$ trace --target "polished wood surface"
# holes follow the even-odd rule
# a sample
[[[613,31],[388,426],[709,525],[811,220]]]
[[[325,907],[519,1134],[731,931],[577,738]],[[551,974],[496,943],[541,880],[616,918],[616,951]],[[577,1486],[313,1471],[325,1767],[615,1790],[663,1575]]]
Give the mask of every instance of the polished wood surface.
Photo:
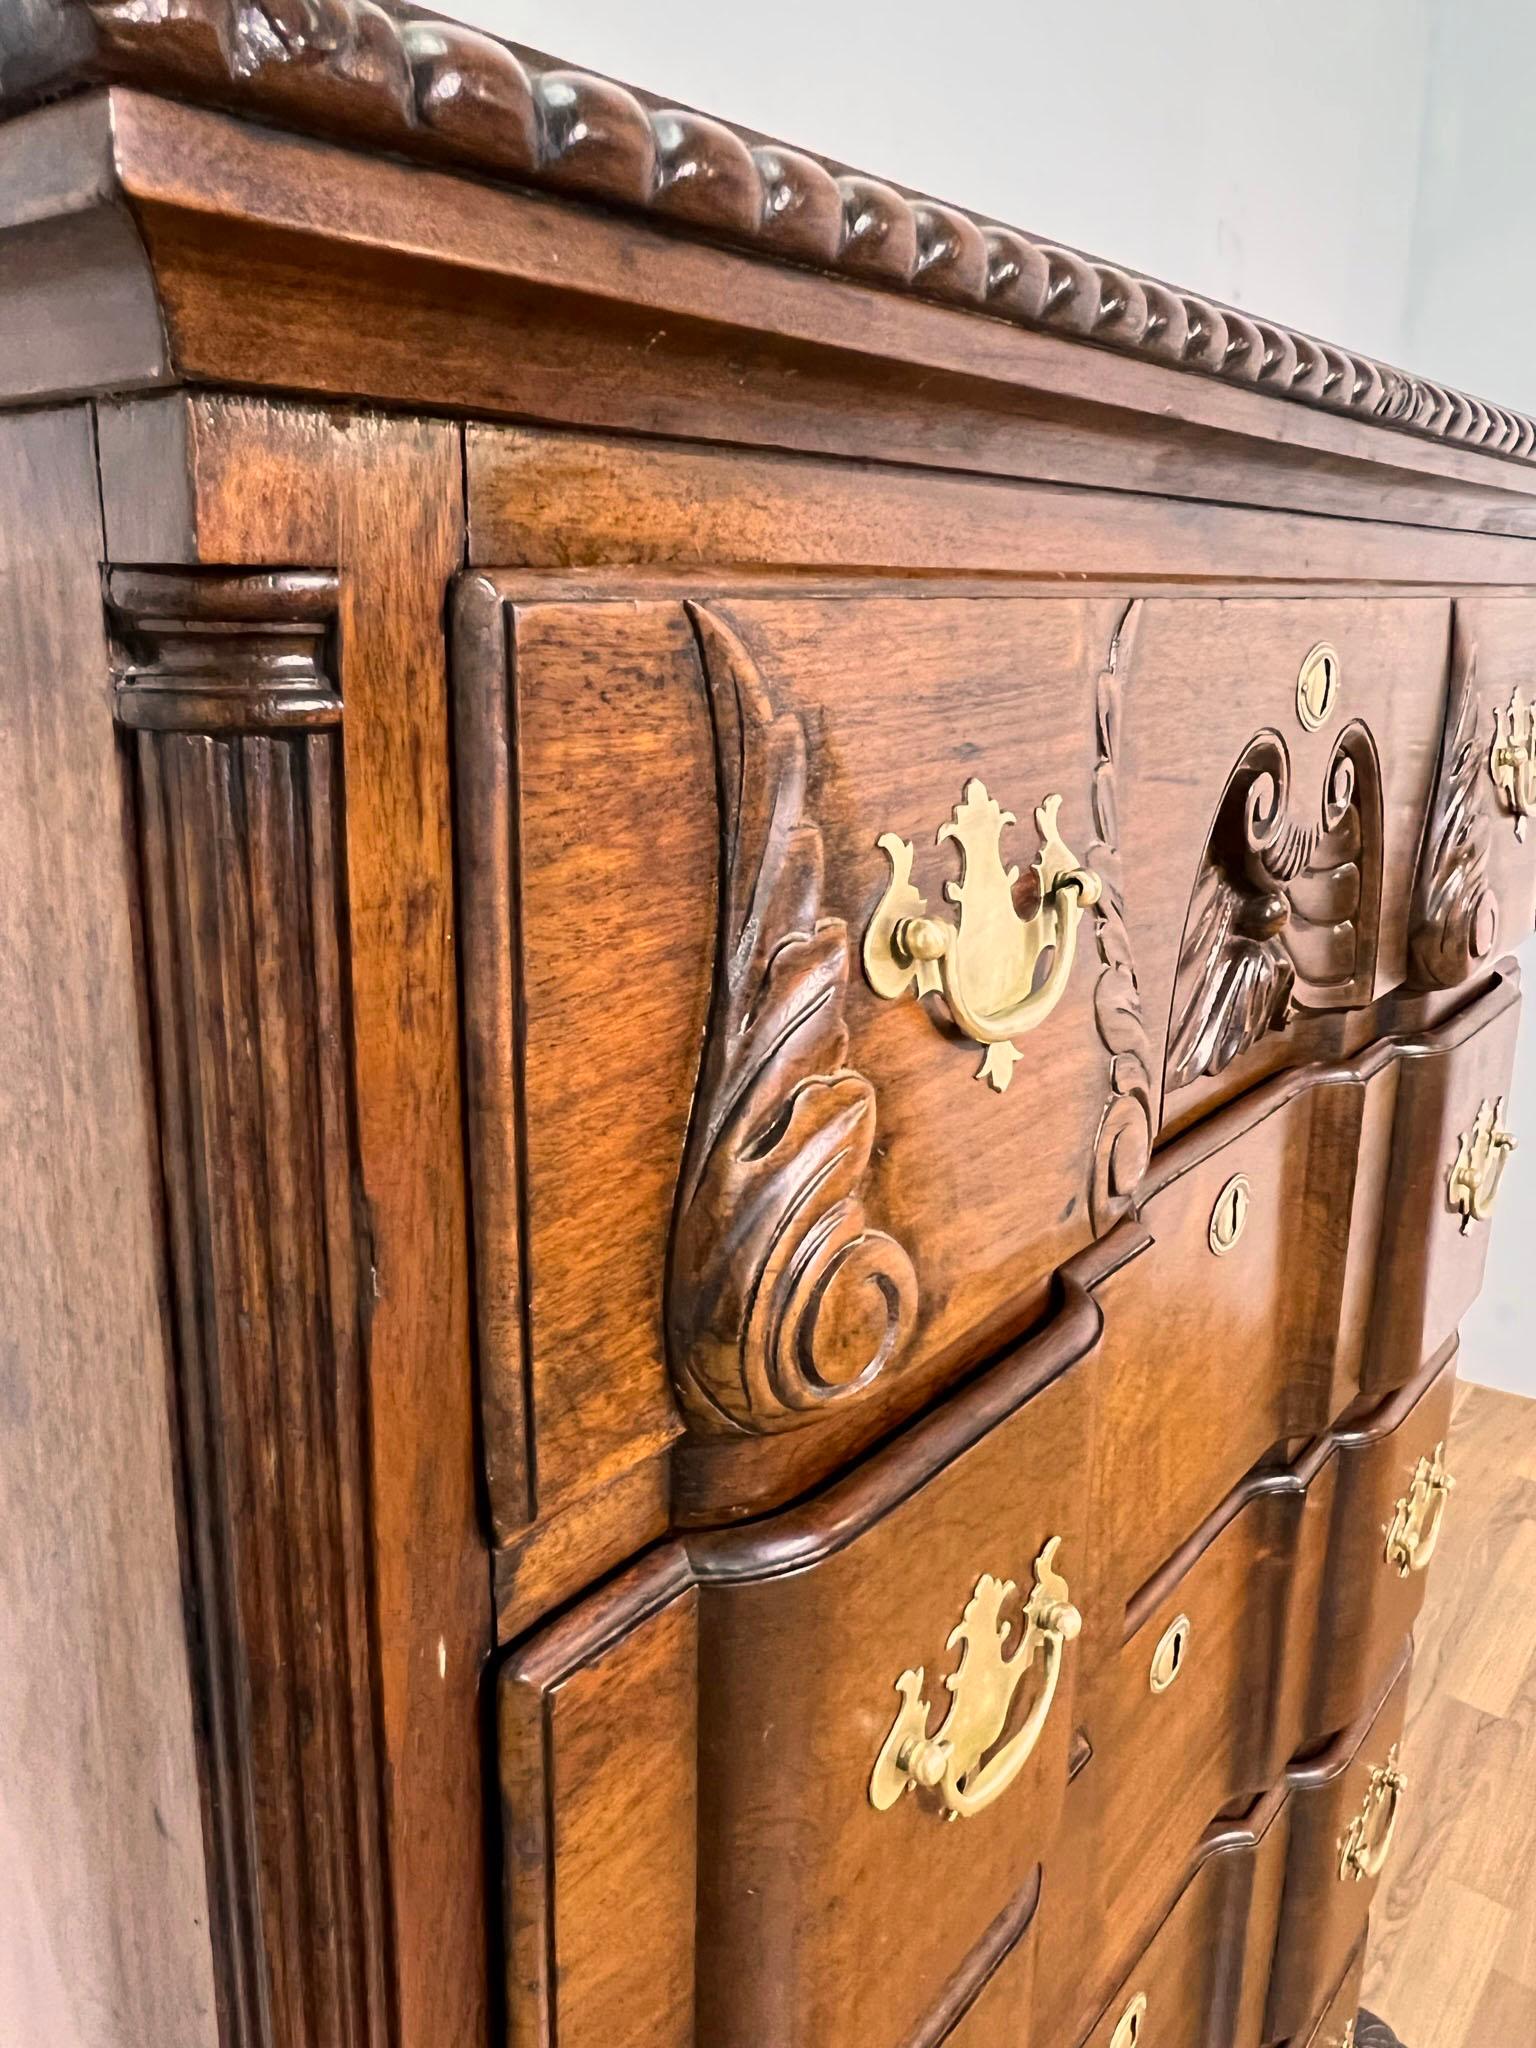
[[[51,2043],[161,2039],[212,2048],[219,2037],[192,1703],[199,1660],[183,1612],[155,1182],[153,1093],[140,1000],[124,778],[114,747],[110,674],[99,584],[100,519],[88,412],[73,409],[0,418],[0,609],[4,632],[0,837],[8,879],[0,971],[5,1049],[0,1104],[11,1196],[4,1205],[0,1316],[6,1334],[0,1405],[0,1494],[7,1532],[0,1578],[0,1814],[8,1899],[0,1924],[0,2011],[12,2038]]]
[[[1526,1791],[1536,1753],[1529,1710],[1536,1655],[1529,1590],[1536,1563],[1536,1402],[1480,1386],[1461,1387],[1447,1445],[1457,1485],[1419,1626],[1417,1659],[1404,1742],[1404,1767],[1413,1774],[1414,1797],[1404,1812],[1402,1854],[1375,1907],[1362,1996],[1369,2007],[1395,2016],[1411,2048],[1420,2040],[1467,2048],[1487,2041],[1522,2041],[1536,2031],[1536,1829]]]
[[[1418,2011],[1363,1960],[1378,1890],[1390,1949],[1424,1782],[1463,1782],[1489,1715],[1518,1767],[1524,1669],[1508,1631],[1467,1637],[1442,1748],[1396,1775],[1413,1628],[1464,1527],[1443,1468],[1460,1324],[1480,1285],[1509,1133],[1519,945],[1536,914],[1522,747],[1536,617],[1536,430],[1521,416],[430,17],[372,0],[198,0],[144,19],[99,0],[33,0],[0,23],[3,607],[11,639],[4,992],[19,1181],[7,1277],[17,1349],[0,1460],[23,1561],[8,1601],[5,1832],[23,1903],[0,1931],[0,2014],[45,2048],[161,2039],[251,2048],[1339,2048],[1364,1989],[1414,2031],[1463,1945],[1487,2025],[1523,2025],[1516,1907],[1493,1877],[1437,1874],[1436,1984]],[[1489,1586],[1513,1603],[1526,1559],[1517,1506]]]

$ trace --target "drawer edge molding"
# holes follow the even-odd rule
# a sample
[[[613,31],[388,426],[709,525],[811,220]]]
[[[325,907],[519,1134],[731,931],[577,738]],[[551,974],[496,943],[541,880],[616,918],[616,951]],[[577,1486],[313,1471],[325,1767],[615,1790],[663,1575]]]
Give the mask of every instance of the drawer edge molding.
[[[1477,643],[1461,605],[1454,604],[1452,620],[1451,676],[1435,775],[1410,906],[1409,960],[1412,987],[1427,990],[1455,988],[1489,959],[1498,937],[1499,905],[1488,875],[1492,827],[1485,776],[1488,760],[1481,723],[1477,671]]]
[[[893,1237],[867,1223],[860,1192],[873,1150],[877,1106],[870,1081],[846,1064],[849,1038],[843,1010],[851,959],[846,922],[822,913],[822,833],[806,810],[806,736],[796,715],[778,710],[746,647],[709,608],[690,602],[684,607],[694,632],[715,734],[721,819],[720,917],[713,1003],[688,1137],[668,1258],[666,1322],[673,1383],[691,1423],[701,1431],[770,1433],[803,1425],[857,1398],[899,1361],[917,1319],[918,1281],[909,1255]]]

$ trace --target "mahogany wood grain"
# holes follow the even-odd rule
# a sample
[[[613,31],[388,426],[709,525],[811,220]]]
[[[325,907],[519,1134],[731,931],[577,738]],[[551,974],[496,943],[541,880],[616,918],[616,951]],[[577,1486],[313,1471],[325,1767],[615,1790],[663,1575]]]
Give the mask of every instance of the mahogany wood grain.
[[[1255,1464],[1283,1440],[1317,1434],[1335,1410],[1332,1352],[1347,1249],[1338,1197],[1352,1182],[1361,1098],[1346,1069],[1306,1070],[1270,1082],[1159,1153],[1141,1215],[1154,1240],[1153,1252],[1106,1281],[1105,1398],[1112,1418],[1097,1469],[1104,1541],[1122,1611],[1152,1573]],[[1239,1174],[1250,1183],[1246,1226],[1232,1249],[1219,1256],[1209,1242],[1213,1214],[1224,1187]]]
[[[1286,1881],[1262,2038],[1267,2042],[1306,2036],[1332,1994],[1363,1937],[1369,1906],[1381,1880],[1341,1874],[1341,1844],[1347,1827],[1364,1806],[1374,1771],[1383,1766],[1401,1735],[1408,1691],[1409,1663],[1406,1649],[1382,1699],[1313,1760],[1289,1773],[1293,1809]]]
[[[508,2038],[515,2048],[594,2048],[620,2037],[649,2048],[690,2048],[694,2041],[695,1866],[697,1846],[698,1599],[682,1552],[667,1546],[507,1661],[501,1669],[498,1719],[506,1882]]]
[[[536,196],[277,136],[119,88],[96,102],[98,133],[83,149],[107,157],[147,236],[176,366],[189,377],[610,424],[824,447],[832,452],[1036,474],[1234,502],[1306,503],[1324,512],[1530,532],[1525,469],[1471,447],[1425,441],[1295,405],[1276,433],[1273,398],[1242,386],[1075,346],[1067,335],[1037,333],[883,291],[849,275],[835,281]],[[1251,354],[1260,379],[1296,366],[1300,338],[1250,330],[1210,367],[1224,369]],[[1103,290],[1081,258],[1052,250],[1058,269],[1044,306],[1051,317]],[[28,162],[46,107],[11,124],[20,191],[30,200],[59,146],[45,133],[41,173]],[[280,326],[252,318],[252,295],[228,291],[230,269],[292,311]],[[1386,396],[1377,366],[1341,370],[1328,389]],[[1489,427],[1492,412],[1442,393],[1433,403],[1443,420]],[[1002,231],[1000,281],[1025,244]],[[307,201],[317,178],[337,200],[322,217]],[[208,220],[208,186],[219,191],[222,242]],[[682,177],[665,184],[673,196],[710,189]],[[1140,331],[1173,336],[1173,328],[1149,320]],[[1215,316],[1204,333],[1227,332],[1227,316]],[[1116,270],[1105,307],[1126,283]]]
[[[1309,2038],[1306,2048],[1343,2048],[1351,2039],[1350,2031],[1360,2015],[1360,1991],[1364,1968],[1365,1952],[1363,1944],[1350,1962],[1343,1979]],[[1362,2036],[1354,2036],[1355,2048],[1362,2048]]]
[[[0,418],[0,701],[0,842],[7,879],[0,919],[0,1107],[9,1188],[0,1225],[0,1496],[6,1533],[0,1579],[0,1841],[7,1902],[0,1919],[0,2009],[9,2038],[54,2048],[89,2040],[171,2041],[212,2048],[219,2037],[193,1711],[194,1650],[184,1625],[151,1079],[140,995],[129,790],[116,749],[98,566],[102,548],[89,413],[79,407]]]
[[[904,570],[967,570],[1047,580],[1095,575],[1192,581],[1204,576],[1315,581],[1415,577],[1427,581],[1530,581],[1534,566],[1529,542],[1446,532],[1406,533],[1399,528],[1234,507],[1214,510],[1055,484],[921,474],[896,465],[859,468],[803,456],[507,426],[485,426],[467,434],[471,560],[479,565],[580,566],[608,562],[881,566]]]
[[[448,811],[449,757],[443,612],[447,583],[462,559],[457,433],[445,423],[267,408],[250,400],[195,405],[170,396],[103,417],[100,441],[107,552],[113,562],[319,568],[336,576],[335,652],[341,700],[352,1085],[368,1260],[366,1315],[367,1498],[382,1756],[384,1852],[394,1945],[392,1994],[403,2039],[421,2031],[456,2048],[483,2040],[486,2021],[486,1850],[478,1687],[494,1629],[476,1502]]]
[[[1400,1049],[1391,1152],[1364,1384],[1382,1390],[1404,1384],[1450,1340],[1481,1285],[1489,1238],[1489,1221],[1464,1220],[1450,1201],[1449,1182],[1464,1132],[1469,1135],[1482,1105],[1503,1101],[1512,1066],[1519,1013],[1519,973],[1514,961],[1505,961],[1477,1001]],[[1506,1125],[1517,1107],[1505,1101]]]
[[[1118,1656],[1089,1729],[1099,1796],[1097,1827],[1101,1911],[1109,1924],[1133,1929],[1170,1895],[1189,1843],[1218,1815],[1242,1812],[1275,1781],[1301,1740],[1299,1697],[1312,1646],[1309,1637],[1327,1543],[1336,1469],[1327,1443],[1299,1468],[1249,1481],[1192,1537],[1136,1601]],[[1187,1625],[1177,1672],[1164,1691],[1153,1692],[1152,1656],[1167,1631],[1181,1618]]]
[[[1174,2044],[1174,2048],[1257,2048],[1263,1991],[1278,1919],[1290,1822],[1290,1809],[1281,1789],[1258,1801],[1241,1820],[1220,1824],[1203,1834],[1192,1857],[1185,1851],[1186,1878],[1176,1900],[1084,2038],[1081,2048],[1111,2048],[1116,2029],[1136,2000],[1146,2000],[1139,2039]]]
[[[21,887],[0,954],[17,1159],[0,1457],[23,1560],[7,1598],[6,1841],[25,1873],[19,1935],[0,1933],[0,2012],[49,2048],[91,2033],[234,2048],[873,2048],[1106,2048],[1142,1994],[1138,2048],[1322,2048],[1353,2007],[1370,1887],[1338,1879],[1339,1838],[1401,1722],[1406,1638],[1423,1586],[1387,1564],[1384,1527],[1444,1420],[1488,1229],[1461,1230],[1449,1183],[1459,1137],[1508,1080],[1517,978],[1495,958],[1536,920],[1536,857],[1489,765],[1536,634],[1536,421],[386,0],[180,0],[171,10],[36,0],[0,20],[1,586],[14,769],[0,834]],[[974,777],[1009,811],[1005,857],[1026,872],[1044,799],[1097,883],[1062,999],[996,1091],[941,1000],[877,997],[860,952],[899,838],[931,911],[954,915],[960,855],[939,832]],[[1048,1538],[1082,1614],[1038,1748],[996,1806],[947,1825],[933,1787],[875,1806],[870,1773],[909,1690],[935,1733],[1000,1651],[961,1616],[992,1572],[1011,1631]],[[1489,1642],[1467,1696],[1511,1711],[1517,1668]],[[1190,1625],[1175,1683],[1151,1692],[1152,1648],[1180,1613]],[[1297,678],[1324,644],[1338,695],[1314,719]],[[1230,1248],[1212,1225],[1235,1174],[1249,1207]],[[993,1755],[1039,1696],[1031,1673],[987,1741]]]
[[[1447,1438],[1456,1379],[1456,1353],[1453,1345],[1406,1387],[1357,1420],[1348,1420],[1331,1432],[1339,1454],[1326,1571],[1315,1608],[1317,1645],[1304,1729],[1310,1746],[1354,1722],[1378,1690],[1386,1665],[1412,1627],[1423,1601],[1427,1566],[1401,1574],[1386,1554],[1386,1537],[1398,1501],[1408,1497],[1420,1459],[1431,1460]],[[1330,1654],[1334,1645],[1348,1647],[1344,1654]]]

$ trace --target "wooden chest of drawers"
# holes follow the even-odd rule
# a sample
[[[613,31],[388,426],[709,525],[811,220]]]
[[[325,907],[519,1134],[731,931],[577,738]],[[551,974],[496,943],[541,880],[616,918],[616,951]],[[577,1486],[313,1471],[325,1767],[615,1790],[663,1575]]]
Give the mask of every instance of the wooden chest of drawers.
[[[1372,1893],[1393,1841],[1412,1627],[1452,1484],[1445,1460],[1459,1322],[1477,1292],[1510,1135],[1518,944],[1536,915],[1536,428],[1522,417],[417,14],[360,0],[33,0],[0,25],[0,492],[8,1170],[0,1468],[14,1553],[0,1654],[7,1861],[22,1877],[0,1950],[18,2040],[241,2048],[1337,2048],[1350,2034]]]

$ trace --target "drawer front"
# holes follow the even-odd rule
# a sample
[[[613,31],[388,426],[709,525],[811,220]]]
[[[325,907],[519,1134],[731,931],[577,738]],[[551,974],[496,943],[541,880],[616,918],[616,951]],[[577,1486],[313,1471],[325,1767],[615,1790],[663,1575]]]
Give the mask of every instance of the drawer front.
[[[1344,1013],[1399,985],[1406,972],[1410,892],[1445,697],[1449,613],[1438,599],[1148,600],[1122,634],[1121,668],[1128,676],[1121,846],[1146,1015],[1157,1020],[1162,1129],[1179,1128],[1282,1064],[1344,1052]]]
[[[1396,1818],[1407,1791],[1398,1768],[1398,1749],[1407,1701],[1409,1665],[1407,1651],[1384,1698],[1365,1721],[1345,1732],[1315,1763],[1292,1770],[1292,1822],[1284,1896],[1265,2026],[1265,2041],[1305,2039],[1363,1939],[1370,1907],[1392,1849]]]
[[[1355,2048],[1354,2031],[1360,2008],[1360,1995],[1365,1963],[1365,1949],[1363,1944],[1355,1953],[1341,1983],[1308,2039],[1307,2048]]]
[[[1334,1357],[1362,1092],[1345,1071],[1328,1078],[1284,1077],[1182,1139],[1161,1157],[1159,1189],[1141,1207],[1154,1249],[1104,1284],[1106,1430],[1099,1468],[1103,1539],[1122,1603],[1128,1600],[1278,1440],[1316,1434],[1335,1413]]]
[[[1331,1537],[1316,1627],[1317,1653],[1306,1717],[1307,1741],[1315,1742],[1353,1723],[1379,1691],[1380,1681],[1422,1607],[1426,1573],[1434,1555],[1454,1481],[1445,1456],[1457,1375],[1454,1351],[1369,1416],[1333,1432],[1337,1449]]]
[[[704,1527],[801,1497],[1048,1311],[1053,1272],[1119,1219],[1139,1188],[1156,1130],[1174,1130],[1279,1065],[1348,1053],[1358,1010],[1405,971],[1408,885],[1440,727],[1449,612],[1438,598],[1175,600],[733,590],[702,575],[697,595],[660,596],[652,583],[598,602],[585,584],[507,572],[465,578],[455,613],[456,790],[471,1190],[486,1472],[507,1634],[678,1523]],[[1238,1476],[1230,1471],[1184,1520],[1180,1537]],[[1290,1285],[1315,1286],[1305,1244]]]
[[[1406,1384],[1451,1340],[1482,1285],[1494,1208],[1509,1158],[1513,1111],[1508,1092],[1519,1014],[1518,970],[1508,961],[1483,996],[1400,1050],[1389,1171],[1384,1193],[1366,1385],[1382,1390]],[[1354,1256],[1369,1257],[1369,1248],[1362,1244]]]
[[[1173,1906],[1084,2039],[1082,2048],[1232,2048],[1257,2048],[1264,1989],[1279,1911],[1289,1819],[1282,1797],[1261,1801],[1247,1821],[1211,1831],[1201,1844],[1193,1870]]]
[[[1171,1895],[1188,1846],[1218,1814],[1240,1812],[1277,1779],[1298,1744],[1298,1703],[1323,1567],[1336,1468],[1323,1450],[1304,1469],[1253,1479],[1203,1527],[1137,1600],[1101,1711],[1089,1723],[1101,1799],[1099,1852],[1103,1911],[1117,1926],[1134,1927]]]
[[[501,1739],[509,1850],[509,2000],[516,2048],[600,2048],[620,2011],[636,2048],[667,2048],[696,2035],[716,2048],[814,2048],[845,2039],[872,2048],[936,2043],[963,2021],[981,2041],[1002,1990],[1027,1975],[1039,1873],[1058,1829],[1073,1730],[1095,1430],[1097,1307],[1069,1282],[1066,1303],[1044,1334],[807,1506],[661,1552],[623,1589],[597,1596],[511,1654],[501,1684]],[[943,1911],[912,1913],[914,1871]]]

